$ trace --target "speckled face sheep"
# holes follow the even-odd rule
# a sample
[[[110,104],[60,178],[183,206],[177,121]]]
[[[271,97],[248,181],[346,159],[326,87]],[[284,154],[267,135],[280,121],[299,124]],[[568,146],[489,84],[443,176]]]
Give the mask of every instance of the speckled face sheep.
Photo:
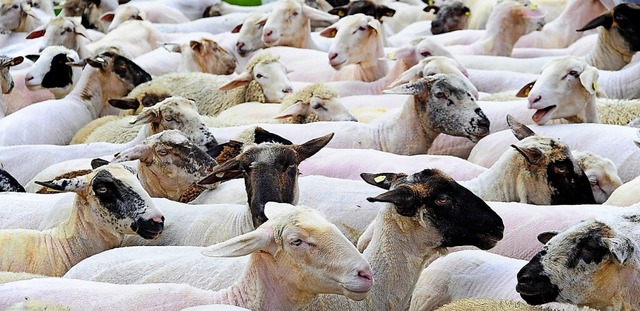
[[[571,204],[594,204],[595,200],[588,177],[580,167],[566,144],[556,139],[536,135],[532,130],[517,121],[508,114],[507,121],[514,134],[521,141],[510,146],[523,156],[520,173],[524,181],[531,178],[538,179],[535,184],[548,184],[548,190],[531,193],[527,201],[542,204],[552,205]],[[547,173],[531,176],[529,172],[541,169]],[[525,192],[529,186],[526,181],[518,187],[523,187]],[[539,179],[546,179],[546,182],[540,182]]]
[[[415,105],[415,113],[426,132],[444,133],[449,135],[465,137],[474,142],[489,134],[489,121],[482,110],[478,107],[473,96],[469,91],[463,80],[443,74],[436,74],[418,80],[412,83],[402,85],[382,92],[386,94],[398,94],[413,95],[416,103],[424,103]]]
[[[128,149],[116,154],[112,162],[117,162],[139,160],[138,171],[138,177],[145,190],[153,197],[163,197],[175,201],[179,200],[183,193],[197,182],[210,175],[217,164],[215,160],[193,143],[182,133],[176,130],[167,130],[147,138],[139,145]]]
[[[8,172],[3,168],[1,164],[0,165],[0,192],[25,192],[25,190],[23,186]]]
[[[524,300],[531,304],[536,305],[554,301],[583,305],[602,310],[640,310],[640,301],[638,295],[640,280],[638,276],[640,267],[638,244],[630,237],[620,232],[612,225],[596,220],[587,220],[571,227],[560,233],[548,232],[539,235],[538,240],[547,244],[517,273],[518,282],[516,289]]]
[[[201,181],[200,184],[210,184],[235,178],[244,177],[249,207],[252,213],[252,218],[255,228],[267,220],[264,210],[264,205],[268,202],[297,203],[298,189],[297,178],[299,173],[298,168],[299,163],[316,153],[332,139],[333,133],[328,135],[311,140],[303,144],[290,146],[273,143],[264,143],[249,148],[235,158],[224,163],[214,169],[211,175]]]
[[[15,85],[13,78],[10,72],[10,67],[15,66],[22,63],[24,59],[22,56],[12,58],[4,56],[0,56],[0,87],[2,94],[6,94],[10,93],[13,89]]]
[[[439,34],[467,28],[469,17],[471,13],[469,8],[464,5],[461,1],[456,1],[452,2],[446,2],[435,10],[436,17],[431,21],[431,33],[435,35]],[[427,11],[435,6],[428,6],[423,10]]]
[[[76,52],[67,48],[59,46],[49,46],[42,51],[39,55],[26,55],[27,58],[35,62],[33,66],[25,76],[25,84],[29,90],[35,91],[36,90],[47,89],[54,94],[57,99],[62,98],[71,92],[71,91],[80,78],[82,68],[75,66],[70,66],[70,63],[80,62],[80,58]]]
[[[396,11],[384,5],[379,5],[371,1],[367,0],[355,0],[344,6],[336,7],[329,11],[329,13],[342,17],[349,15],[352,15],[360,13],[371,16],[378,20],[382,22],[381,18],[384,16],[391,17],[395,14]]]
[[[202,72],[223,75],[232,74],[236,68],[236,61],[234,57],[212,40],[204,38],[198,41],[191,40],[187,43],[174,47],[171,51],[181,53],[182,57],[182,64],[181,70],[188,72]]]
[[[281,0],[273,9],[265,22],[262,35],[262,39],[266,46],[277,46],[308,47],[313,43],[310,34],[310,20],[335,22],[338,18],[325,12],[312,8],[300,1],[294,0]]]
[[[20,24],[22,20],[23,9],[22,8],[21,0],[2,0],[0,3],[0,34],[6,34],[20,27]]]
[[[27,35],[27,39],[33,39],[43,37],[42,43],[39,49],[42,52],[46,47],[58,45],[66,47],[70,49],[78,49],[79,44],[78,41],[78,35],[87,38],[89,37],[85,28],[74,19],[69,17],[62,16],[58,16],[51,19],[47,25],[44,25],[34,30]]]
[[[239,55],[243,57],[248,53],[255,51],[266,46],[262,40],[262,36],[264,23],[259,22],[266,17],[266,13],[260,12],[255,12],[245,18],[242,24],[237,25],[232,31],[232,33],[238,33],[238,37],[235,48]]]
[[[575,57],[571,56],[550,61],[545,65],[539,78],[523,87],[516,96],[521,97],[527,97],[529,102],[528,108],[537,110],[531,118],[535,123],[541,125],[552,119],[565,118],[577,119],[578,122],[591,122],[598,123],[598,117],[596,109],[595,96],[597,90],[598,70],[584,61]]]

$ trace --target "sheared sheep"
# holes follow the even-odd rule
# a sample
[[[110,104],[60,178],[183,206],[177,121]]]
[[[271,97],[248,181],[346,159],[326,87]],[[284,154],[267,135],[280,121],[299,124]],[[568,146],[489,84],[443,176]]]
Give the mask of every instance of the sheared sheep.
[[[79,20],[70,17],[58,16],[53,18],[46,24],[34,30],[27,35],[26,39],[34,39],[43,37],[39,50],[42,51],[49,46],[63,46],[69,49],[76,51],[81,58],[84,58],[92,56],[90,51],[85,46],[93,41],[100,39],[105,35],[99,32],[86,30]]]
[[[319,213],[304,207],[294,208],[282,206],[280,213],[272,216],[268,222],[254,231],[206,248],[199,248],[196,254],[200,261],[206,261],[200,253],[210,257],[237,257],[247,255],[241,259],[207,259],[208,262],[216,262],[223,265],[229,262],[243,262],[242,273],[234,284],[217,292],[208,291],[181,284],[119,285],[76,280],[51,278],[16,282],[0,286],[0,307],[4,308],[26,296],[71,306],[75,309],[85,308],[119,310],[133,307],[137,309],[166,309],[179,310],[186,307],[208,304],[226,304],[237,305],[254,310],[264,310],[272,308],[278,310],[296,310],[306,305],[318,294],[341,294],[355,300],[363,300],[372,286],[373,278],[370,266],[362,256],[340,232]]]
[[[169,51],[180,53],[182,57],[182,61],[178,70],[181,72],[200,72],[221,75],[228,75],[234,73],[236,68],[236,62],[235,57],[223,48],[215,41],[205,38],[198,40],[194,40],[178,45],[174,45]],[[172,44],[165,44],[166,47]]]
[[[34,91],[44,89],[48,90],[54,95],[57,100],[69,94],[78,82],[82,73],[82,68],[75,66],[71,66],[70,63],[75,63],[80,61],[79,55],[74,51],[62,46],[50,46],[42,50],[40,54],[24,56],[35,63],[28,71],[24,77],[26,87],[30,90]]]
[[[170,23],[177,24],[191,21],[183,13],[176,9],[161,3],[147,2],[134,2],[118,6],[115,11],[107,12],[100,16],[100,20],[106,22],[110,22],[106,32],[114,30],[124,22],[128,20],[145,20],[154,23]]]
[[[164,218],[159,210],[154,206],[149,197],[133,174],[119,165],[114,164],[96,170],[90,174],[82,177],[41,183],[43,185],[57,190],[76,193],[76,198],[69,218],[57,227],[44,231],[12,229],[0,230],[0,243],[4,251],[0,261],[3,271],[24,272],[56,276],[61,276],[71,267],[85,258],[118,245],[125,234],[138,234],[148,239],[156,238],[162,231]]]
[[[5,311],[28,311],[32,310],[53,311],[74,311],[70,308],[59,304],[51,303],[43,301],[25,298],[25,301],[9,306]]]
[[[43,278],[48,276],[43,275],[27,273],[23,272],[13,272],[3,271],[1,272],[0,273],[0,284],[22,280],[25,280],[35,278]]]
[[[484,299],[480,298],[481,299],[465,299],[454,301],[436,309],[438,311],[458,311],[463,310],[486,311],[555,311],[559,310],[570,311],[577,311],[581,310],[590,311],[595,311],[597,310],[586,307],[579,307],[568,305],[559,305],[554,303],[552,307],[544,306],[532,306],[523,302],[511,300]]]
[[[11,92],[15,88],[15,83],[12,76],[10,72],[10,67],[17,65],[23,62],[24,58],[22,57],[17,57],[13,58],[2,55],[0,55],[0,106],[0,119],[5,117],[7,111],[4,97],[3,95]]]

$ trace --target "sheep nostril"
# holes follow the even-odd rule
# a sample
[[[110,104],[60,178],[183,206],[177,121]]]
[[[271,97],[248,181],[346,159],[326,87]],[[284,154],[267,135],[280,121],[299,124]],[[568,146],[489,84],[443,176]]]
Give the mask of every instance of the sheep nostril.
[[[265,31],[264,36],[265,36],[267,37],[272,35],[274,33],[272,32],[274,31],[270,30],[266,32]]]
[[[242,42],[237,42],[236,45],[237,48],[240,49],[244,47],[246,45]]]
[[[534,104],[538,102],[542,99],[541,95],[538,95],[536,98],[535,97],[531,103]]]
[[[28,74],[28,75],[25,76],[25,81],[30,81],[34,79],[34,78],[33,76]]]
[[[290,87],[288,87],[282,90],[282,92],[286,94],[289,94],[293,92],[293,89]]]
[[[330,53],[329,56],[329,60],[333,60],[333,59],[337,58],[338,54],[336,53]]]
[[[373,276],[371,272],[369,271],[365,271],[363,270],[358,272],[358,276],[364,278],[368,280],[372,280],[373,278]]]

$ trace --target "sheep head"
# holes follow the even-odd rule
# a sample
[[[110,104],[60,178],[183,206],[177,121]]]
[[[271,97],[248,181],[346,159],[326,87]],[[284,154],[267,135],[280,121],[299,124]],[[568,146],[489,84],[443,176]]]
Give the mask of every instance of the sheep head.
[[[15,66],[22,63],[24,59],[22,56],[14,57],[13,58],[4,56],[0,56],[0,86],[2,94],[6,94],[10,93],[13,89],[15,85],[12,75],[10,73],[10,67]]]
[[[612,40],[617,40],[613,43],[621,48],[624,47],[629,51],[635,52],[640,50],[640,38],[636,35],[640,30],[640,5],[632,3],[623,3],[616,6],[607,12],[595,18],[577,31],[582,32],[602,26],[610,33],[609,36]]]
[[[386,16],[389,17],[393,17],[396,11],[384,5],[379,5],[369,0],[358,0],[349,3],[349,4],[331,9],[328,13],[342,17],[359,13],[374,17],[376,19],[382,23],[382,17]]]
[[[469,8],[464,5],[461,1],[455,1],[453,2],[446,2],[440,7],[427,5],[424,10],[427,11],[434,7],[436,16],[435,17],[431,24],[431,34],[439,34],[467,28],[468,23],[471,13]]]

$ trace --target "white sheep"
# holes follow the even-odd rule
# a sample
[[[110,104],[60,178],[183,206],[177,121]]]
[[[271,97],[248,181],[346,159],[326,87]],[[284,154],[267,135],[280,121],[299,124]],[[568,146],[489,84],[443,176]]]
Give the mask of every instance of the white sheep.
[[[604,202],[623,184],[619,176],[616,165],[610,160],[600,156],[591,152],[576,151],[572,151],[573,155],[589,180],[596,203],[608,205]]]
[[[232,33],[238,33],[238,37],[235,45],[235,49],[238,54],[243,57],[248,53],[267,47],[262,40],[262,31],[264,24],[259,22],[268,16],[262,12],[256,12],[249,15],[239,24],[232,29]]]
[[[118,27],[124,22],[128,20],[145,20],[154,23],[162,23],[177,24],[191,21],[183,13],[176,9],[161,3],[145,2],[133,2],[127,4],[118,6],[115,11],[105,13],[100,16],[100,20],[110,22],[106,32],[112,31]]]
[[[604,205],[619,206],[624,207],[633,205],[640,202],[640,197],[639,199],[637,195],[640,188],[640,176],[639,176],[623,184],[612,193],[607,200],[603,203]]]
[[[190,40],[189,42],[174,46],[170,51],[180,53],[183,58],[178,71],[183,72],[201,72],[222,75],[228,75],[233,73],[236,68],[236,61],[233,55],[229,53],[220,46],[214,41],[203,37],[201,40]]]
[[[576,311],[581,310],[594,311],[596,310],[585,306],[581,308],[573,305],[552,303],[551,306],[533,306],[520,301],[491,299],[464,299],[462,300],[458,300],[447,304],[435,310],[438,311],[454,311],[463,310],[486,311],[555,311],[559,310],[570,311]]]
[[[12,31],[15,32],[27,32],[33,30],[42,24],[47,22],[48,19],[54,17],[46,12],[38,8],[34,8],[25,1],[21,0],[2,0],[0,3],[0,11],[4,13],[0,17],[0,33],[6,34]]]
[[[0,283],[5,283],[17,281],[21,280],[25,280],[35,278],[43,278],[48,276],[42,275],[34,274],[23,272],[13,272],[3,271],[1,272],[0,273]]]
[[[83,58],[90,57],[91,53],[85,46],[95,40],[100,40],[105,34],[92,30],[88,30],[82,25],[80,21],[74,18],[62,16],[58,16],[51,19],[47,24],[37,28],[27,35],[27,39],[43,38],[39,50],[42,51],[47,47],[57,45],[66,47],[75,51]]]
[[[149,239],[154,238],[163,231],[163,217],[160,211],[154,206],[149,197],[133,174],[119,165],[114,164],[97,170],[83,177],[41,183],[46,186],[60,191],[75,192],[76,196],[71,214],[68,219],[57,227],[44,231],[11,229],[0,230],[0,243],[5,251],[0,259],[0,265],[4,271],[25,272],[57,276],[61,276],[82,259],[117,246],[125,234],[138,234]]]
[[[457,78],[441,74],[437,74],[419,80],[413,83],[403,85],[384,92],[394,94],[413,95],[414,99],[409,101],[395,114],[388,114],[371,124],[362,124],[358,122],[317,122],[306,124],[266,124],[260,125],[267,130],[297,142],[329,132],[337,133],[328,147],[343,148],[374,149],[408,155],[426,153],[436,136],[440,133],[465,137],[475,142],[487,134],[489,125],[484,113],[480,110],[465,84]],[[212,128],[213,133],[222,141],[233,139],[248,127]],[[427,107],[448,107],[452,109],[431,109]],[[454,106],[444,105],[452,100]]]
[[[340,101],[336,92],[332,87],[322,83],[315,83],[296,91],[292,94],[285,96],[280,105],[257,103],[244,103],[226,109],[217,116],[216,121],[222,121],[228,124],[245,124],[261,122],[262,123],[269,123],[269,119],[283,123],[307,123],[321,121],[356,121],[355,117],[348,110]],[[210,126],[216,123],[206,123]]]
[[[134,307],[138,309],[165,309],[178,310],[186,307],[208,304],[230,304],[257,310],[273,308],[279,310],[296,310],[306,305],[318,294],[339,294],[355,300],[363,300],[372,286],[373,278],[370,266],[362,256],[336,228],[318,213],[308,208],[283,207],[284,211],[272,217],[269,221],[255,231],[197,251],[209,257],[234,257],[249,255],[239,259],[206,259],[224,265],[229,262],[242,262],[244,272],[228,288],[215,292],[174,284],[120,285],[54,278],[16,282],[0,287],[0,306],[4,307],[26,297],[44,300],[71,306],[75,309],[89,308],[100,309],[121,309]],[[88,299],[68,298],[79,295]],[[202,255],[197,256],[203,261]]]
[[[123,96],[139,84],[150,80],[152,78],[133,62],[117,54],[107,52],[93,58],[86,59],[87,64],[76,87],[71,93],[59,100],[50,100],[26,107],[2,119],[0,123],[0,145],[37,144],[68,144],[77,131],[92,120],[109,110],[103,108],[108,98]]]
[[[514,46],[518,39],[524,35],[541,29],[544,24],[544,11],[536,6],[527,1],[523,2],[512,0],[500,1],[495,5],[491,13],[490,18],[486,26],[485,34],[480,39],[473,43],[468,45],[454,46],[447,46],[447,48],[452,54],[471,55],[483,55],[510,56]]]
[[[58,311],[72,311],[71,307],[68,307],[58,304],[51,303],[43,301],[36,300],[30,299],[25,299],[25,301],[9,306],[5,311],[24,311],[35,310]]]
[[[76,63],[80,61],[79,55],[74,51],[62,46],[49,46],[36,55],[26,55],[26,57],[35,63],[28,71],[24,77],[26,87],[31,91],[45,89],[52,93],[57,100],[69,94],[78,82],[82,72],[82,68],[75,66],[70,66],[69,63]]]

